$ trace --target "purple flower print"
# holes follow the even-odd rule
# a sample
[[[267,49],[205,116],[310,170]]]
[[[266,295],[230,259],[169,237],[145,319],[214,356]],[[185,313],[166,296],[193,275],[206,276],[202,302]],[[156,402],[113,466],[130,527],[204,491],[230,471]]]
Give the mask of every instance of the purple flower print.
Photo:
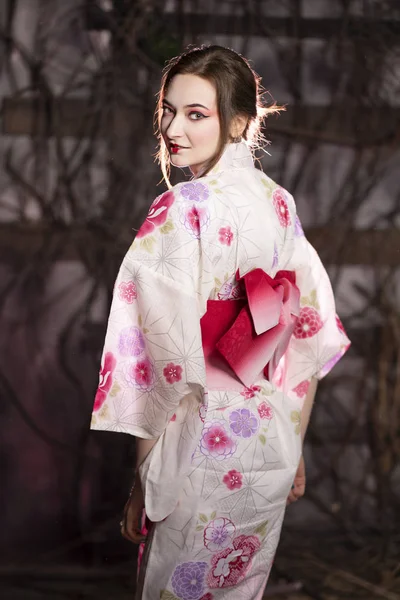
[[[300,237],[304,236],[304,232],[299,218],[296,214],[294,233],[295,233],[295,237]]]
[[[276,243],[274,243],[274,249],[272,265],[272,269],[276,268],[278,264],[279,260],[278,250],[277,247]]]
[[[197,183],[188,183],[184,184],[181,188],[181,193],[184,198],[189,201],[200,202],[206,200],[209,196],[209,191],[208,187],[198,181]]]
[[[342,357],[344,353],[343,349],[336,354],[325,364],[321,370],[321,376],[325,375],[330,372],[330,371]]]
[[[126,356],[133,356],[137,357],[141,355],[144,351],[145,347],[145,343],[143,335],[139,328],[134,326],[123,329],[120,333],[118,344],[118,349],[121,355]]]
[[[234,434],[240,436],[244,438],[248,438],[255,434],[258,430],[259,424],[257,417],[251,411],[246,408],[243,408],[238,410],[232,411],[229,416],[230,423],[230,427]]]
[[[221,517],[211,521],[205,529],[203,534],[204,540],[204,545],[212,552],[225,548],[231,544],[236,529],[234,524],[229,519]]]
[[[217,295],[219,300],[225,300],[236,299],[240,297],[242,293],[242,288],[240,282],[237,282],[235,277],[233,277],[224,283],[221,288]]]
[[[172,587],[174,592],[180,600],[199,600],[204,591],[204,583],[206,570],[208,566],[206,562],[186,562],[177,566],[172,576]]]

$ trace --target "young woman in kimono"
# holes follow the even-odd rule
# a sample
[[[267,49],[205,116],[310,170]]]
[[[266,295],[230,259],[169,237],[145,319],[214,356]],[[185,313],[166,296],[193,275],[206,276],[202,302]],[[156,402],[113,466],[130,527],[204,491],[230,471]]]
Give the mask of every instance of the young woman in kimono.
[[[91,428],[127,433],[137,437],[137,468],[135,482],[120,525],[124,536],[138,544],[146,539],[140,532],[140,518],[143,507],[151,524],[146,541],[136,597],[145,600],[256,600],[262,597],[280,535],[286,505],[303,495],[305,482],[302,444],[318,380],[328,373],[350,344],[337,315],[329,278],[316,253],[304,236],[292,196],[255,166],[250,148],[255,143],[262,118],[272,109],[262,108],[259,81],[246,60],[230,49],[213,46],[191,50],[170,63],[163,76],[158,107],[161,166],[168,184],[168,166],[190,167],[193,177],[190,182],[180,183],[156,198],[122,263],[115,286]]]

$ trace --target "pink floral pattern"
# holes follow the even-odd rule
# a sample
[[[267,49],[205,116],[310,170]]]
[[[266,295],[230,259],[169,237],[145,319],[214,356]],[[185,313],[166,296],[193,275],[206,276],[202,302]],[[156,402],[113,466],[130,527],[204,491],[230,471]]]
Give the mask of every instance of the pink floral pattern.
[[[146,218],[143,224],[137,233],[135,238],[141,238],[151,233],[158,227],[164,224],[167,218],[169,209],[175,200],[173,192],[169,191],[156,198],[152,205]]]
[[[224,475],[223,479],[223,483],[227,486],[229,490],[240,489],[242,486],[242,481],[243,477],[241,473],[238,471],[234,469],[230,470],[228,473]]]
[[[200,405],[199,410],[199,415],[202,422],[204,423],[206,418],[207,412],[207,405],[204,403]]]
[[[247,400],[251,399],[251,398],[255,397],[256,393],[261,391],[261,387],[257,385],[254,385],[250,387],[244,387],[240,394]]]
[[[308,338],[314,336],[322,329],[323,323],[319,314],[314,307],[306,306],[301,309],[300,314],[297,320],[294,332],[294,336],[299,339],[303,339]]]
[[[214,420],[204,425],[203,431],[200,443],[200,450],[203,455],[219,460],[223,460],[233,455],[236,450],[237,444],[231,437],[225,421],[221,420]]]
[[[127,383],[131,386],[142,391],[150,391],[154,387],[155,381],[155,372],[154,367],[148,358],[144,358],[144,359],[124,366],[124,373]]]
[[[166,380],[169,384],[172,384],[181,380],[182,378],[182,368],[180,365],[176,365],[173,363],[168,363],[164,369],[163,370],[163,374]]]
[[[232,231],[230,227],[226,226],[219,229],[219,242],[224,245],[230,246],[232,242],[234,236]]]
[[[221,551],[214,554],[211,560],[211,567],[207,577],[207,584],[212,589],[228,587],[233,586],[242,581],[251,567],[253,554],[260,548],[260,542],[258,537],[241,535],[233,540],[233,547],[229,547]]]
[[[336,324],[339,330],[340,331],[345,334],[346,333],[343,325],[338,315],[335,316],[336,322]]]
[[[136,286],[134,282],[130,281],[131,282],[121,282],[118,286],[118,295],[120,299],[128,304],[132,304],[133,300],[137,298],[137,293]]]
[[[231,544],[236,530],[234,524],[228,518],[217,518],[209,523],[205,529],[203,534],[205,547],[212,552],[225,548]]]
[[[207,209],[200,207],[194,204],[191,208],[184,210],[182,220],[186,229],[191,235],[199,240],[201,231],[204,231],[208,226],[210,218]]]
[[[307,393],[310,385],[310,380],[306,380],[301,382],[293,389],[293,391],[299,398],[303,398]]]
[[[276,213],[278,217],[281,226],[286,228],[291,225],[291,219],[290,214],[284,192],[282,188],[277,188],[273,193],[273,201]]]
[[[115,368],[116,364],[116,360],[114,356],[111,352],[106,352],[103,356],[102,361],[103,359],[99,376],[99,385],[95,397],[93,411],[95,412],[99,410],[103,404],[112,385],[113,381],[113,372]]]
[[[266,402],[264,401],[257,408],[260,418],[266,420],[271,420],[273,417],[273,410],[271,406]]]

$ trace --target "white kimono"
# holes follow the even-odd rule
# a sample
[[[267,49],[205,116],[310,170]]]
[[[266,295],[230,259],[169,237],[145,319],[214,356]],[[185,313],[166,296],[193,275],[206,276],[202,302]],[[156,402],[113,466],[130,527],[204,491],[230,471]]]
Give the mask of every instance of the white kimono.
[[[329,278],[316,253],[304,237],[292,196],[255,167],[246,143],[229,144],[217,166],[206,177],[179,184],[157,198],[122,263],[115,286],[91,428],[124,433],[143,438],[160,438],[140,469],[147,516],[154,523],[146,547],[137,597],[143,600],[180,600],[261,599],[280,535],[285,506],[301,454],[300,413],[311,377],[324,377],[350,345],[336,312]],[[277,360],[269,375],[257,363],[257,345],[239,375],[223,357],[213,365],[205,349],[203,324],[210,301],[231,302],[244,295],[238,278],[259,273],[267,283],[270,301],[259,295],[250,300],[247,324],[254,328],[249,343],[283,323],[284,286],[274,283],[289,271],[295,299],[287,312],[291,323],[288,337],[274,357],[269,353],[269,364]],[[241,362],[240,328],[237,346],[226,338],[227,354],[236,353],[236,362]],[[217,317],[208,328],[209,335],[220,322]],[[227,308],[214,302],[213,308]]]

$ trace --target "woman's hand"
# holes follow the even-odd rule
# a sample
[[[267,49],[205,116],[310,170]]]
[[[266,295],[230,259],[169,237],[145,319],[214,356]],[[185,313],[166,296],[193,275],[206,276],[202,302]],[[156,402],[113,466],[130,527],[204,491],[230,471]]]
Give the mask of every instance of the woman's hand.
[[[297,501],[297,500],[303,496],[305,492],[306,480],[305,465],[303,455],[302,455],[300,460],[296,474],[294,480],[292,488],[287,499],[287,505]]]
[[[134,486],[130,495],[125,505],[123,518],[120,524],[121,526],[121,533],[127,540],[136,544],[140,544],[146,540],[146,536],[141,533],[141,527],[142,515],[144,507],[144,502],[142,488],[138,474],[136,477]]]

